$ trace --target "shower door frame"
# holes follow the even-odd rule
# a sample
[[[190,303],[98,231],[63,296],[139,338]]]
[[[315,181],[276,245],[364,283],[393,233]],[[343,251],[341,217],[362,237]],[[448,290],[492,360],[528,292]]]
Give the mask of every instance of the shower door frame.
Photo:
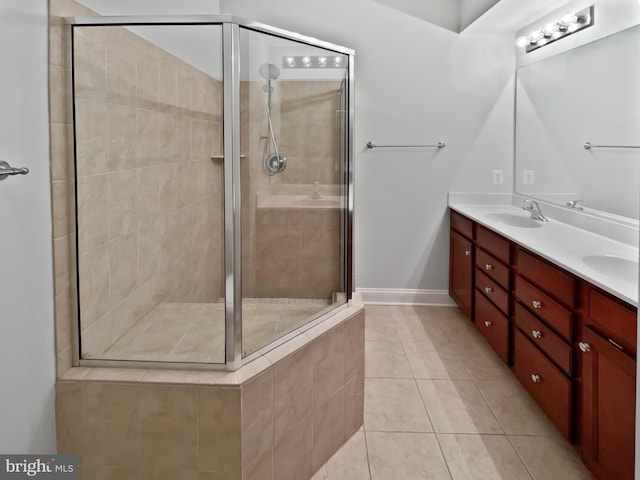
[[[214,15],[162,16],[105,16],[66,18],[69,29],[68,51],[72,73],[68,81],[72,119],[73,182],[76,183],[76,131],[74,81],[73,29],[77,27],[120,26],[206,25],[221,26],[223,80],[224,210],[225,333],[225,363],[174,362],[96,359],[81,359],[80,354],[80,309],[77,235],[78,235],[77,193],[74,184],[75,239],[72,243],[71,257],[75,273],[72,284],[72,299],[74,303],[71,310],[73,354],[72,363],[73,367],[116,367],[215,370],[233,371],[323,321],[349,305],[354,291],[353,274],[354,263],[353,250],[354,200],[354,140],[355,83],[354,50],[346,47],[232,15]],[[240,149],[240,28],[246,29],[343,54],[348,57],[347,99],[346,160],[344,184],[346,201],[344,211],[344,232],[341,240],[343,248],[343,279],[346,292],[346,303],[337,306],[323,315],[308,322],[286,335],[275,340],[247,357],[242,358],[242,255]]]

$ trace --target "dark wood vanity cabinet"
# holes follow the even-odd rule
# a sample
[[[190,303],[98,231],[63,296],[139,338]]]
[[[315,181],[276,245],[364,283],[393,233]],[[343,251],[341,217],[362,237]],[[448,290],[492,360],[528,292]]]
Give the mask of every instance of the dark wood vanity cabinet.
[[[511,246],[508,241],[483,227],[477,224],[476,228],[475,257],[474,321],[476,326],[492,347],[505,363],[510,363],[510,337],[511,333],[510,320],[511,303],[510,298],[511,273],[510,269],[511,257]]]
[[[626,480],[634,477],[635,431],[635,393],[637,309],[484,227],[452,210],[450,294],[471,319],[469,292],[473,292],[473,319],[477,327],[500,357],[509,365],[518,379],[564,436],[572,442],[587,466],[598,480]],[[474,257],[469,267],[468,256]],[[465,234],[461,233],[460,225],[464,226]]]
[[[636,379],[636,325],[637,309],[630,306],[593,287],[586,287],[585,312],[578,338],[576,351],[578,356],[580,405],[582,411],[580,428],[583,460],[598,479],[632,480],[634,476],[635,437]]]
[[[575,320],[577,280],[571,275],[520,247],[516,247],[514,299],[514,322],[516,326],[516,332],[514,336],[514,372],[516,376],[564,436],[570,441],[574,438],[573,423],[573,361],[572,344]]]
[[[451,226],[450,243],[450,262],[449,285],[449,294],[459,306],[462,311],[468,318],[472,318],[473,294],[473,222],[463,216],[451,211],[450,222]]]

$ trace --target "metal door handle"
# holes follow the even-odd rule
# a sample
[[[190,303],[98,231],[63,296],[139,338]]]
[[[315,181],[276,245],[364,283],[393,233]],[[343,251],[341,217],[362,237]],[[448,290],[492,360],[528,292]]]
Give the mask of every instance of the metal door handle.
[[[29,168],[15,168],[11,167],[8,163],[4,161],[0,161],[0,181],[5,180],[8,176],[19,175],[25,175],[29,173]]]
[[[489,294],[493,292],[493,288],[489,287],[485,287],[485,291],[488,295]]]
[[[539,301],[534,300],[533,302],[532,300],[532,306],[536,309],[541,309],[542,307],[542,303]]]
[[[541,338],[542,336],[542,335],[541,331],[537,330],[532,330],[532,336],[537,339]]]
[[[484,323],[486,327],[490,327],[492,326],[492,322],[487,320],[487,321],[484,322]]]
[[[465,256],[469,256],[471,255],[471,251],[469,250],[465,250]]]
[[[535,383],[541,383],[542,379],[541,379],[540,375],[536,374],[532,374],[531,377],[532,381]]]
[[[493,267],[491,264],[486,264],[485,266],[485,270],[490,271],[494,268]]]
[[[591,349],[589,344],[584,342],[579,342],[579,347],[581,351],[585,353],[590,351]]]

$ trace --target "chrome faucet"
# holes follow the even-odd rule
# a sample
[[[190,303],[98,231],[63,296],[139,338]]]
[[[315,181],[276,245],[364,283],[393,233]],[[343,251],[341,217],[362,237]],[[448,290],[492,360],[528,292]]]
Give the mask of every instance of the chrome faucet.
[[[535,200],[526,199],[522,202],[527,203],[522,208],[530,213],[531,219],[538,220],[544,222],[548,222],[548,219],[543,215],[539,205]]]
[[[583,210],[583,207],[578,205],[583,201],[581,200],[571,200],[567,202],[566,205],[574,209],[579,210]]]

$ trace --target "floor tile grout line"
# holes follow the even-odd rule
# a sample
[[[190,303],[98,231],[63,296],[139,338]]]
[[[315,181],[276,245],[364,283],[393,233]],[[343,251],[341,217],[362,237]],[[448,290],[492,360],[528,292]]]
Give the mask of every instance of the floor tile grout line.
[[[435,437],[437,443],[443,459],[444,461],[451,480],[453,480],[453,475],[445,454],[437,434],[434,433]]]
[[[370,463],[369,450],[367,437],[366,433],[367,433],[364,426],[364,421],[363,423],[363,434],[365,445],[365,449],[367,461],[367,466],[370,480],[372,479],[371,467]]]
[[[509,435],[506,435],[507,439],[507,440],[525,468],[527,472],[530,476],[532,480],[536,480],[536,478],[532,471],[530,469],[528,464],[527,464],[522,456],[516,447],[513,443]]]

